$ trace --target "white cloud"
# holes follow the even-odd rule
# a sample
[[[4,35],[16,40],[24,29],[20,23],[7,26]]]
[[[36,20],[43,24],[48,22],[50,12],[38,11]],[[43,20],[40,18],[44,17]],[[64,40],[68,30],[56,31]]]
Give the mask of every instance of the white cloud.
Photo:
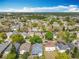
[[[12,8],[0,10],[0,12],[79,12],[79,7],[76,5],[71,5],[67,6],[59,5],[60,6],[47,7],[25,7],[21,9],[12,9]]]

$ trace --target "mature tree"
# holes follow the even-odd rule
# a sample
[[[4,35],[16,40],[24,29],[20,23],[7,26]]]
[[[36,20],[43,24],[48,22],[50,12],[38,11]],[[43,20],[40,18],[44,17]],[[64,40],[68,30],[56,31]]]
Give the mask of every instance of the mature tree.
[[[35,35],[32,37],[30,37],[30,40],[31,44],[40,43],[42,43],[42,40],[39,36]]]
[[[70,21],[70,17],[69,16],[65,18],[65,21],[69,22]]]
[[[6,33],[2,32],[0,34],[0,38],[4,39],[8,38],[7,37]]]
[[[70,36],[70,40],[73,41],[73,40],[77,39],[77,34],[76,33],[72,33]]]
[[[49,31],[47,33],[46,31],[45,38],[48,40],[53,40],[53,33]]]
[[[10,53],[7,55],[6,59],[16,59],[17,55],[16,53],[16,49],[15,46],[12,46]]]
[[[24,41],[24,37],[20,34],[14,34],[10,36],[12,37],[11,38],[12,42],[14,42],[23,43]]]
[[[71,25],[72,26],[76,24],[76,21],[74,19],[70,19],[70,22],[69,20],[68,25]]]
[[[4,41],[7,37],[6,33],[2,32],[0,34],[0,43]]]
[[[71,58],[68,54],[64,53],[58,53],[58,55],[54,58],[57,59],[71,59]]]
[[[31,55],[27,52],[22,55],[22,59],[28,59],[28,56]]]
[[[63,40],[64,38],[65,42],[69,42],[70,34],[68,31],[64,31]]]
[[[76,34],[73,34],[68,31],[63,31],[59,33],[59,37],[64,40],[64,41],[68,43],[71,42],[76,39]]]
[[[37,27],[38,25],[38,23],[32,23],[33,28],[34,27]]]
[[[75,47],[72,52],[72,57],[75,58],[79,58],[79,51],[77,47]]]

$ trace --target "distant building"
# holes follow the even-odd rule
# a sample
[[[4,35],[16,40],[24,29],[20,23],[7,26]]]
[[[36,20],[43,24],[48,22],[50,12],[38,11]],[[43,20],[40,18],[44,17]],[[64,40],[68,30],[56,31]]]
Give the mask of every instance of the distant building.
[[[11,51],[12,45],[11,43],[10,46],[6,49],[4,54],[6,55]]]

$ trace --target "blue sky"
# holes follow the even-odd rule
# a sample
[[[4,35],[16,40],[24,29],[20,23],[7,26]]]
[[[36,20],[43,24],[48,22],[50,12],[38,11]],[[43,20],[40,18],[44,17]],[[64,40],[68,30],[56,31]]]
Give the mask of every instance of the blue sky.
[[[8,11],[9,12],[9,11],[16,11],[17,12],[18,9],[20,11],[22,12],[22,10],[26,12],[34,12],[37,11],[37,12],[42,12],[42,11],[44,12],[45,11],[45,12],[64,12],[65,10],[66,12],[69,11],[70,9],[74,9],[72,11],[70,11],[71,12],[73,11],[74,13],[75,11],[79,11],[79,0],[0,0],[0,11]],[[56,10],[53,9],[57,8]],[[35,10],[36,8],[37,10]],[[70,8],[70,9],[67,8]],[[28,9],[26,10],[26,9]],[[47,9],[48,8],[48,9]],[[58,8],[59,8],[59,9]],[[41,10],[40,9],[41,9]],[[58,9],[58,10],[57,10]],[[33,11],[32,10],[33,10]]]

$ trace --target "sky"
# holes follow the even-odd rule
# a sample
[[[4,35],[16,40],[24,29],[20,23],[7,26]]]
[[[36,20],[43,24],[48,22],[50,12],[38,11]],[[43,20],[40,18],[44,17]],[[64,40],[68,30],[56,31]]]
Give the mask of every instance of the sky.
[[[0,0],[0,12],[79,12],[79,0]]]

